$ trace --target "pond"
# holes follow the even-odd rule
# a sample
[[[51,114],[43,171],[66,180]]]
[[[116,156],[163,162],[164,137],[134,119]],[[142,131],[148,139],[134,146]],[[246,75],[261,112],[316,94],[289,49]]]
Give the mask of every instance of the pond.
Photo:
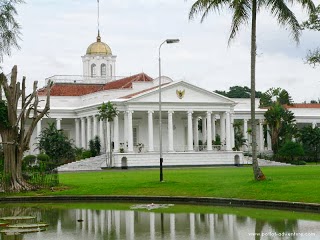
[[[49,225],[43,231],[39,231],[15,235],[8,235],[1,233],[0,240],[58,240],[74,240],[137,239],[177,239],[191,239],[198,240],[213,239],[217,240],[234,239],[240,240],[245,239],[290,239],[294,240],[307,239],[320,239],[320,214],[306,213],[265,209],[235,208],[206,206],[177,205],[161,206],[151,204],[140,206],[134,204],[114,203],[60,203],[48,204],[0,204],[0,218],[15,216],[31,216],[35,218],[28,223],[36,223],[41,222]],[[0,226],[1,231],[9,228]]]

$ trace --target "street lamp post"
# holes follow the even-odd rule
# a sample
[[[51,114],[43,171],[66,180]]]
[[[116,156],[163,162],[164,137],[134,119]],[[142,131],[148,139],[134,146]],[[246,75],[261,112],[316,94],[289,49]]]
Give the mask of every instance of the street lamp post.
[[[159,143],[160,161],[160,182],[164,181],[163,180],[163,171],[162,167],[163,161],[162,142],[162,110],[161,87],[161,48],[163,44],[167,43],[168,44],[177,43],[181,40],[177,39],[167,39],[161,43],[159,47]]]

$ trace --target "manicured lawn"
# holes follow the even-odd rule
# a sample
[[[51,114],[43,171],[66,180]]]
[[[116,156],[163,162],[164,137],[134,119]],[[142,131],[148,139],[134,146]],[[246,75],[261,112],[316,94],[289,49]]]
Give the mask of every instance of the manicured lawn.
[[[253,180],[253,176],[251,167],[232,167],[180,169],[164,169],[164,178],[165,182],[159,182],[159,169],[136,170],[108,170],[101,172],[89,172],[63,173],[59,174],[60,182],[63,187],[57,188],[52,192],[44,191],[29,193],[27,195],[137,195],[160,196],[186,196],[209,197],[238,198],[246,199],[277,200],[303,202],[320,203],[320,166],[294,166],[290,167],[263,167],[263,171],[267,177],[266,181],[257,182]]]

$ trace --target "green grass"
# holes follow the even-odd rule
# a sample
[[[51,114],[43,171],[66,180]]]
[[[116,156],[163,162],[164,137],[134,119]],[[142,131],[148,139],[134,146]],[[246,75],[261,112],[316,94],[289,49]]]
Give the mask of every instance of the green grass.
[[[242,167],[238,168],[234,167],[204,168],[164,169],[164,178],[165,182],[159,182],[159,169],[137,170],[118,170],[98,172],[61,173],[59,176],[62,187],[56,188],[54,192],[44,190],[35,192],[30,192],[22,195],[136,195],[159,196],[183,196],[237,198],[246,199],[275,200],[316,203],[320,203],[320,166],[294,166],[290,167],[265,167],[262,169],[267,177],[267,181],[254,181],[251,167]]]

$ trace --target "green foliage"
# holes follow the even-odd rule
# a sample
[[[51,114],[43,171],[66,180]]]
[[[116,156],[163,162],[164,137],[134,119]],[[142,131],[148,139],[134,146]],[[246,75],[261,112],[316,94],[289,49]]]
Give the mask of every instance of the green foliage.
[[[320,5],[318,5],[315,10],[310,13],[309,18],[307,21],[303,22],[301,26],[302,26],[303,29],[307,29],[316,31],[320,31]],[[314,67],[320,64],[320,49],[319,47],[313,50],[309,50],[306,57],[306,63]]]
[[[27,155],[23,158],[22,163],[22,169],[24,170],[28,168],[32,167],[32,165],[34,165],[37,159],[38,158],[34,155]]]
[[[289,141],[288,141],[280,148],[278,152],[278,156],[283,157],[287,159],[289,159],[289,161],[293,162],[296,158],[304,155],[304,151],[300,143]]]
[[[231,98],[250,98],[251,94],[251,90],[249,87],[245,86],[234,86],[230,87],[228,92],[224,91],[222,91],[216,90],[215,92],[221,95]],[[262,94],[262,92],[258,91],[255,92],[256,98],[260,98]]]
[[[221,145],[221,138],[219,134],[216,134],[216,139],[217,140],[213,141],[213,145]]]
[[[82,155],[84,150],[83,148],[79,148],[75,147],[75,156],[76,160],[78,160],[82,159]]]
[[[109,101],[106,103],[103,102],[101,106],[98,107],[98,112],[99,112],[98,116],[99,120],[106,120],[111,123],[118,114],[117,108],[114,105],[114,104]]]
[[[82,156],[81,159],[84,159],[92,157],[92,154],[90,150],[87,150],[82,152]]]
[[[97,135],[95,138],[90,140],[89,143],[89,147],[92,157],[94,157],[100,154],[101,148],[101,144],[100,139]]]
[[[8,119],[8,115],[7,102],[3,100],[0,100],[0,129],[6,129],[11,126],[10,125]],[[1,86],[0,89],[1,91]]]
[[[37,160],[39,161],[48,162],[50,161],[50,156],[46,154],[40,153],[42,154],[38,154],[37,156]]]
[[[234,135],[235,145],[234,150],[239,151],[242,146],[245,145],[247,140],[244,137],[242,129],[241,131],[242,121],[238,120],[235,120],[233,125],[234,129]]]
[[[310,126],[303,128],[299,130],[299,139],[302,144],[307,157],[312,160],[316,162],[320,159],[320,128],[318,127],[313,128]]]
[[[48,155],[54,164],[59,165],[60,165],[66,162],[74,161],[75,159],[75,151],[74,146],[71,140],[68,139],[64,133],[63,130],[57,130],[55,124],[53,123],[49,124],[49,126],[42,131],[39,137],[38,147],[40,150]]]
[[[264,93],[263,93],[260,99],[260,107],[269,107],[273,105],[274,103],[278,103],[281,105],[292,105],[293,101],[291,96],[289,94],[285,89],[277,88],[271,88]]]
[[[297,129],[296,127],[294,114],[290,111],[284,107],[278,102],[274,102],[264,114],[266,123],[268,125],[271,138],[272,145],[272,149],[274,152],[276,154],[281,146],[287,141],[292,139],[297,133]]]
[[[11,47],[19,49],[18,40],[19,39],[21,34],[20,31],[20,26],[18,23],[15,18],[17,14],[16,8],[16,4],[19,4],[24,2],[21,0],[2,0],[0,6],[0,58],[0,62],[2,62],[4,54],[9,56],[11,53]]]

